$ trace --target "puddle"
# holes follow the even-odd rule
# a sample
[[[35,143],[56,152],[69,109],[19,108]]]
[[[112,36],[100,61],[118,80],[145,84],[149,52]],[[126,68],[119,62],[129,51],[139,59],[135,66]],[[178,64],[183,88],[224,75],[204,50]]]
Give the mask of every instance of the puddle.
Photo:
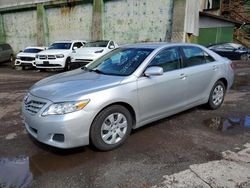
[[[26,187],[31,183],[33,179],[33,175],[30,171],[29,164],[29,157],[25,157],[21,156],[22,157],[12,158],[13,159],[5,158],[0,158],[0,187]]]
[[[205,126],[213,130],[217,130],[223,132],[229,131],[232,130],[242,130],[249,129],[250,131],[250,116],[246,116],[242,119],[237,117],[228,117],[230,118],[222,117],[215,117],[205,120],[204,121]]]

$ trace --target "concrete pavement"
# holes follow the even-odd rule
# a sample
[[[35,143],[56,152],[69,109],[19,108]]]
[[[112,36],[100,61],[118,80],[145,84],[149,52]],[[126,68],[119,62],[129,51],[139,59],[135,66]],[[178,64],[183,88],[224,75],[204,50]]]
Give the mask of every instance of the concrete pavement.
[[[204,188],[215,187],[222,187],[233,188],[237,187],[244,188],[250,187],[250,143],[244,144],[244,148],[235,148],[236,151],[232,151],[228,150],[222,153],[223,159],[209,162],[201,164],[197,164],[189,166],[189,169],[180,172],[175,174],[163,176],[165,180],[161,183],[152,188],[164,188],[169,187],[173,188],[190,187]]]

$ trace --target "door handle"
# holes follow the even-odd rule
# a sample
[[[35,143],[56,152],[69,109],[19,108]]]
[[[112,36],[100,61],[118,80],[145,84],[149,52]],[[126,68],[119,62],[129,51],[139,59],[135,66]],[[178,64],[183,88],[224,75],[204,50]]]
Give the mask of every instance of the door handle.
[[[184,74],[180,74],[180,78],[181,80],[185,80],[187,77],[187,75],[183,73]]]
[[[216,65],[214,65],[213,68],[214,71],[217,71],[218,70],[218,66]]]

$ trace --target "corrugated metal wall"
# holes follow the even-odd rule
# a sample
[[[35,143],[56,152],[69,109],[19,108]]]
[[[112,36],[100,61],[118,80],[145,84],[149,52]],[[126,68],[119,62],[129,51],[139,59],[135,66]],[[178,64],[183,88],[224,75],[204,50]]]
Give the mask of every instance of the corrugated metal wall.
[[[80,39],[89,40],[91,39],[91,35],[92,13],[92,5],[90,4],[80,4],[82,5],[78,5],[70,7],[54,8],[48,9],[46,10],[47,14],[48,23],[49,37],[49,43],[51,43],[56,40],[63,40]]]
[[[104,35],[105,39],[112,38],[116,40],[120,43],[148,41],[163,41],[166,33],[166,24],[168,19],[171,19],[167,13],[168,6],[169,0],[159,0],[155,1],[143,0],[127,0],[125,1],[107,1],[104,6]]]
[[[37,31],[36,26],[36,20],[37,14],[36,16],[36,11],[28,11],[24,12],[20,12],[10,13],[3,14],[4,29],[6,34],[6,41],[13,46],[13,49],[17,52],[24,48],[24,47],[36,45],[36,35]]]
[[[16,52],[28,46],[44,43],[51,43],[56,40],[84,39],[89,41],[93,36],[93,8],[93,4],[94,0],[65,0],[49,2],[46,0],[38,0],[18,1],[12,5],[28,4],[23,6],[13,6],[15,9],[9,9],[10,7],[3,8],[3,3],[0,3],[0,14],[3,18],[4,31],[2,39],[11,44]],[[102,39],[113,39],[119,44],[139,42],[150,41],[164,41],[166,34],[167,27],[166,24],[171,19],[171,15],[169,15],[169,3],[173,0],[121,0],[107,1],[105,0],[102,9],[101,17],[102,19],[100,29]],[[180,26],[175,27],[173,31],[175,34],[175,41],[182,41],[181,37],[183,32],[184,18],[179,20]],[[175,14],[181,14],[183,18],[185,17],[185,12],[182,10],[185,9],[185,0],[176,0],[182,8],[175,7]],[[29,2],[34,2],[38,3],[45,2],[37,12],[37,4],[29,4]],[[44,25],[46,25],[46,31],[44,31]]]

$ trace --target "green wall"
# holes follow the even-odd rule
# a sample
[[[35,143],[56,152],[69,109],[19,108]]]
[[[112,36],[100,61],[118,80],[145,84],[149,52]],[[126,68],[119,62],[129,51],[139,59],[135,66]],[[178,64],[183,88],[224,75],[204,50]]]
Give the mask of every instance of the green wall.
[[[197,38],[197,43],[205,46],[210,44],[226,42],[232,42],[233,40],[233,34],[234,28],[232,27],[219,27],[215,28],[200,28],[199,32],[199,36]]]

